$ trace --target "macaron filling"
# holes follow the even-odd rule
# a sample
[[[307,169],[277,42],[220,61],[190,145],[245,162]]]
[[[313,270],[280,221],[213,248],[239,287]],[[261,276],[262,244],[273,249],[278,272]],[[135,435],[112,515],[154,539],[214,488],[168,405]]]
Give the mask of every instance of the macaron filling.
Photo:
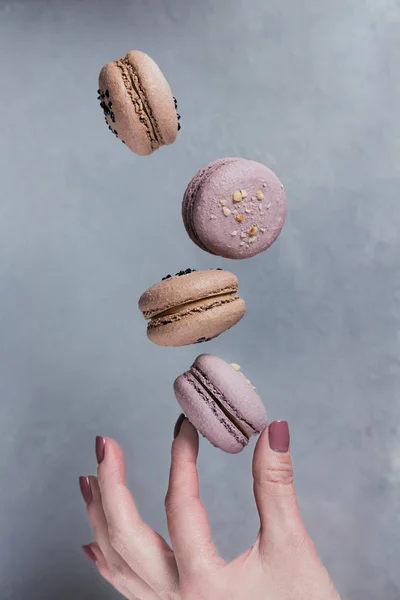
[[[148,136],[153,150],[159,148],[164,142],[159,126],[154,116],[143,87],[140,82],[139,78],[127,56],[114,62],[119,69],[124,85],[129,96],[134,106],[136,114],[139,114],[139,118],[145,127]]]
[[[148,327],[151,328],[171,323],[184,317],[197,312],[202,312],[240,300],[240,295],[234,295],[230,292],[225,294],[221,294],[181,304],[155,314],[151,317]]]
[[[216,304],[225,304],[240,299],[238,292],[238,286],[237,281],[224,286],[200,297],[196,288],[192,291],[191,296],[188,287],[188,295],[184,300],[178,303],[174,301],[165,302],[163,307],[142,308],[141,311],[146,320],[153,319],[160,319],[178,314],[181,315],[182,311],[186,313],[193,312],[197,312],[200,308],[202,311],[208,308],[212,308]],[[194,274],[196,271],[188,268],[186,271],[181,271],[174,276],[168,275],[162,279],[162,282]],[[213,306],[210,306],[210,300],[214,300]]]
[[[236,410],[222,392],[215,387],[201,370],[194,366],[190,369],[189,373],[205,392],[211,400],[236,429],[242,434],[248,443],[250,438],[255,432],[254,428],[238,414]]]
[[[191,309],[199,306],[199,303],[203,303],[203,300],[197,300],[185,303],[171,308],[156,315],[152,318],[162,318],[184,312],[191,312]],[[219,294],[211,297],[219,304],[224,304],[233,300],[234,298],[230,292],[225,294]],[[210,308],[215,305],[211,303]]]
[[[159,345],[176,346],[187,345],[213,339],[237,324],[244,316],[246,308],[245,303],[239,294],[237,277],[228,271],[212,269],[194,272],[188,269],[178,273],[174,276],[168,276],[146,290],[141,296],[138,303],[139,309],[147,322],[147,334],[150,340]]]

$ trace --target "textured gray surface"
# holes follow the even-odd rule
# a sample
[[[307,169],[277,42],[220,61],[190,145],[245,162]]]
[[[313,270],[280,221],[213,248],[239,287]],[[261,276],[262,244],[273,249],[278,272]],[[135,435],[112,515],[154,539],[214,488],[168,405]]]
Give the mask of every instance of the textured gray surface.
[[[238,275],[249,313],[238,327],[207,346],[207,350],[240,363],[266,400],[270,418],[287,418],[291,423],[298,492],[307,525],[344,598],[397,600],[400,596],[400,404],[399,331],[400,269],[400,81],[399,2],[395,0],[314,0],[132,1],[0,1],[1,100],[0,309],[1,450],[0,455],[0,596],[2,600],[115,599],[78,548],[92,539],[77,486],[78,475],[94,472],[94,434],[114,436],[126,450],[130,483],[144,518],[165,533],[163,505],[173,424],[178,413],[170,382],[195,356],[199,348],[159,349],[146,340],[144,322],[135,305],[142,290],[170,270],[216,266],[232,267]],[[190,244],[180,220],[180,201],[188,180],[202,164],[225,155],[241,155],[267,163],[285,182],[289,204],[288,220],[278,243],[267,253],[241,265],[211,258]],[[142,160],[132,154],[105,128],[95,95],[98,68],[132,47],[146,51],[160,63],[178,99],[184,126],[176,144]],[[241,551],[255,536],[257,525],[251,490],[251,450],[231,458],[202,443],[200,463],[202,490],[220,551],[228,557]]]

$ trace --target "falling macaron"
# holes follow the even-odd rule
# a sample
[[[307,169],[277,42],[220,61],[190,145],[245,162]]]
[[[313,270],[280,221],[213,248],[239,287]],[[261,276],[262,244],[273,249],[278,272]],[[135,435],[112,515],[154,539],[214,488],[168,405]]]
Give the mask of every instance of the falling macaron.
[[[238,292],[238,281],[235,275],[227,271],[216,269],[196,271],[188,269],[173,276],[169,275],[143,293],[139,300],[139,308],[144,317],[148,321],[147,332],[148,338],[156,344],[163,346],[181,346],[209,341],[235,325],[241,320],[245,313],[245,303]]]
[[[195,244],[202,249],[212,254],[231,259],[244,259],[252,257],[268,249],[280,234],[286,217],[286,197],[283,185],[273,171],[257,162],[240,158],[223,158],[215,161],[202,168],[190,182],[185,192],[182,205],[182,216],[187,233]]]
[[[175,396],[184,413],[196,429],[216,447],[226,452],[233,454],[240,452],[246,447],[251,437],[260,433],[267,427],[267,413],[262,401],[251,383],[242,373],[239,365],[234,364],[230,365],[223,360],[213,355],[203,354],[198,357],[190,369],[175,380],[174,385]]]
[[[141,155],[148,155],[162,146],[172,144],[175,140],[180,126],[179,122],[180,116],[177,112],[177,102],[173,96],[169,85],[157,64],[145,53],[138,51],[130,51],[124,57],[106,64],[102,69],[99,76],[98,98],[109,129],[135,153]]]

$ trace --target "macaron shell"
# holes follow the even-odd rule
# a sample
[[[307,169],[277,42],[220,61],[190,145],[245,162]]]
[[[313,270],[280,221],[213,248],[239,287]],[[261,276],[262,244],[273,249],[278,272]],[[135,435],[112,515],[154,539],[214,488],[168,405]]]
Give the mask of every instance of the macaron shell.
[[[257,162],[239,158],[237,159],[226,159],[215,168],[211,168],[207,176],[202,175],[202,181],[197,184],[197,192],[192,202],[190,213],[186,212],[185,226],[191,238],[201,247],[209,252],[226,258],[237,259],[249,258],[269,248],[281,231],[286,215],[286,199],[283,186],[278,178],[271,170]],[[245,190],[247,197],[240,202],[233,202],[233,193],[239,190]],[[236,211],[244,219],[240,222],[237,221],[236,216],[232,211]],[[224,208],[232,212],[227,217],[224,213]],[[262,193],[264,199],[258,200],[257,193]],[[257,228],[255,234],[250,234],[253,228]]]
[[[238,418],[247,430],[252,429],[251,433],[259,433],[265,429],[267,425],[267,413],[264,404],[254,388],[242,372],[238,372],[229,364],[220,358],[216,356],[208,354],[203,354],[198,357],[193,366],[203,374],[213,388],[216,388],[219,392],[229,403],[226,407],[230,412],[235,411],[234,416]]]
[[[139,300],[139,308],[142,313],[147,319],[171,308],[185,303],[203,299],[214,295],[232,292],[233,293],[238,290],[238,282],[237,278],[234,274],[227,271],[219,270],[203,270],[194,272],[180,276],[174,276],[158,283],[151,287],[143,293]]]
[[[99,76],[99,89],[110,93],[107,102],[111,102],[112,110],[115,116],[115,123],[108,114],[106,117],[106,122],[117,135],[134,152],[139,155],[149,155],[153,150],[151,142],[144,126],[140,121],[140,115],[135,110],[132,100],[127,91],[121,76],[121,72],[115,62],[109,62],[102,69]]]
[[[187,373],[175,379],[174,390],[176,398],[183,411],[195,428],[215,446],[226,452],[233,454],[239,453],[248,443],[247,439],[238,431],[208,397],[204,390]]]
[[[138,75],[140,81],[145,91],[161,140],[161,144],[166,145],[173,143],[177,137],[178,127],[178,121],[172,92],[168,83],[160,69],[153,59],[146,54],[140,51],[131,51],[126,55],[129,61]]]
[[[149,322],[147,333],[148,337],[152,342],[162,346],[182,346],[195,343],[204,338],[211,340],[238,323],[244,315],[246,309],[244,300],[238,296],[233,296],[228,302],[224,303],[222,299],[212,298],[198,301],[197,306],[190,308],[188,312],[178,313],[172,316],[154,320]]]
[[[200,239],[197,235],[192,223],[192,214],[198,191],[204,180],[217,170],[219,167],[235,160],[234,158],[228,158],[224,159],[219,159],[210,163],[199,170],[199,171],[192,179],[185,192],[182,204],[182,216],[185,228],[190,238],[197,246],[206,251],[208,251]]]

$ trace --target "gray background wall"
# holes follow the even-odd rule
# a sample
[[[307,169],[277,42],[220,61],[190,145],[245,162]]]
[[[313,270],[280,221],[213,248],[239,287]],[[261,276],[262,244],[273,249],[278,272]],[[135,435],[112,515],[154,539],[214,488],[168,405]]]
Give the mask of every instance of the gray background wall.
[[[78,549],[92,538],[76,483],[79,475],[95,472],[94,435],[115,436],[126,452],[130,485],[145,519],[165,534],[163,498],[166,487],[173,425],[178,413],[171,387],[172,379],[190,364],[200,348],[164,349],[149,344],[136,302],[141,292],[169,271],[216,266],[230,267],[238,274],[249,313],[239,326],[207,346],[207,350],[240,363],[265,400],[271,419],[287,418],[291,425],[298,493],[306,523],[344,599],[400,598],[400,404],[399,332],[400,172],[400,3],[396,0],[228,0],[68,1],[0,1],[1,130],[0,275],[0,476],[0,598],[6,600],[117,598]],[[286,185],[290,213],[281,238],[268,253],[241,264],[215,259],[194,247],[186,236],[180,218],[180,200],[189,178],[206,162],[227,155],[243,156],[264,162],[277,172]],[[106,130],[96,98],[97,74],[102,64],[132,48],[142,49],[158,60],[178,99],[183,129],[176,144],[144,159],[133,155]],[[243,550],[254,538],[258,526],[251,490],[251,449],[236,457],[227,456],[202,442],[200,465],[203,498],[209,511],[217,545],[227,559]]]

